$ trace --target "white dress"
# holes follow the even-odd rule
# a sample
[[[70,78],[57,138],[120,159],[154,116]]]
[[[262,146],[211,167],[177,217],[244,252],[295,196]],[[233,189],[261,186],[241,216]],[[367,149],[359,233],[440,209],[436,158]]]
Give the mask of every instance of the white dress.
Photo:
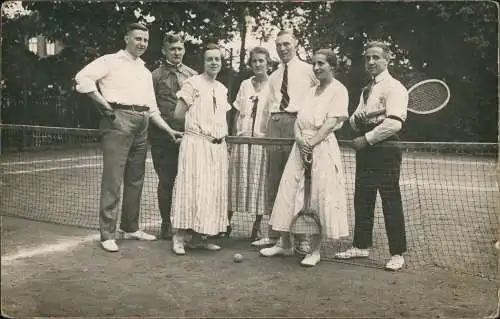
[[[346,191],[343,168],[339,146],[334,131],[313,149],[313,158],[311,184],[311,208],[318,212],[323,228],[323,235],[330,239],[337,239],[348,235],[348,225]],[[305,97],[304,102],[306,106],[298,113],[297,121],[305,136],[314,136],[328,118],[339,118],[335,130],[339,129],[348,117],[348,96],[347,89],[338,81],[334,79],[319,96],[315,94],[317,87],[313,87]],[[303,208],[304,196],[304,168],[301,154],[298,147],[294,144],[282,177],[270,220],[273,230],[280,231],[288,231],[292,218]]]
[[[253,214],[260,215],[267,213],[265,197],[266,187],[266,162],[267,154],[262,145],[252,145],[250,151],[250,164],[248,159],[249,151],[249,146],[243,145],[235,145],[232,149],[230,159],[230,180],[231,182],[229,190],[229,210],[236,212],[247,212]],[[267,82],[257,93],[252,83],[252,77],[242,82],[233,106],[239,110],[240,115],[236,126],[238,136],[242,131],[251,132],[254,125],[254,136],[262,138],[265,134],[264,129],[268,118],[262,113],[269,93],[269,86]],[[255,116],[255,123],[253,126],[252,110],[255,98],[257,98],[257,108]]]
[[[228,206],[228,152],[226,142],[212,143],[214,139],[224,138],[228,133],[226,118],[226,113],[231,107],[227,100],[227,89],[223,84],[217,81],[213,83],[207,81],[201,74],[190,78],[184,82],[182,88],[177,94],[179,98],[184,100],[188,108],[185,117],[185,133],[180,145],[178,171],[174,185],[171,215],[172,227],[180,229],[191,229],[201,234],[214,235],[225,231],[228,224],[227,210]]]

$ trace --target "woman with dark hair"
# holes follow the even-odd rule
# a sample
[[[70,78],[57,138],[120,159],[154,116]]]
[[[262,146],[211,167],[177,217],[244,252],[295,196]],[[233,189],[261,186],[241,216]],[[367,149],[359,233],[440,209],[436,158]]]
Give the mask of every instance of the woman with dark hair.
[[[222,54],[218,46],[211,44],[206,47],[204,54],[204,73],[192,77],[185,81],[181,89],[177,94],[178,100],[174,116],[179,119],[185,120],[185,132],[180,145],[178,171],[175,182],[171,215],[172,226],[175,233],[173,237],[173,249],[176,254],[185,255],[184,238],[187,231],[191,231],[193,235],[190,244],[190,248],[202,248],[212,251],[221,250],[220,246],[206,242],[207,236],[213,236],[225,231],[228,224],[227,210],[228,206],[228,152],[225,138],[228,133],[226,114],[231,108],[227,98],[227,88],[221,83],[216,78],[221,69],[222,61]]]
[[[259,252],[264,256],[287,255],[292,253],[289,237],[289,228],[292,218],[303,208],[304,192],[304,156],[312,154],[311,201],[309,206],[318,213],[321,221],[324,237],[328,239],[337,239],[348,235],[347,206],[343,168],[339,146],[334,132],[339,129],[348,117],[348,92],[344,85],[334,78],[334,69],[336,65],[336,57],[334,51],[327,49],[317,50],[312,58],[313,70],[320,83],[309,91],[304,97],[303,102],[305,106],[298,113],[294,128],[295,142],[282,177],[273,209],[270,222],[273,230],[280,232],[280,242],[272,247],[263,249]],[[300,264],[307,266],[315,266],[320,260],[320,248],[305,257]]]
[[[265,200],[266,193],[266,153],[262,145],[251,145],[250,149],[248,145],[237,145],[232,150],[230,160],[229,218],[230,220],[234,212],[244,212],[254,215],[255,219],[251,235],[251,241],[261,237],[261,222],[263,214],[267,212]],[[248,63],[254,75],[242,82],[234,102],[234,108],[238,110],[236,129],[238,136],[255,137],[265,137],[265,129],[268,118],[263,111],[269,93],[268,76],[267,72],[270,60],[270,55],[268,50],[262,47],[255,47],[250,51]]]

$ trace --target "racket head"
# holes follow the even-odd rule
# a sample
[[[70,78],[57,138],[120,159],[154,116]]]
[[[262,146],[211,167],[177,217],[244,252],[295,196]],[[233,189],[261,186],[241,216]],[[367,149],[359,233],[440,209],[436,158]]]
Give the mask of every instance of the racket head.
[[[313,209],[303,209],[291,220],[290,231],[290,236],[291,246],[294,250],[296,252],[303,255],[310,254],[320,246],[322,238],[322,228],[319,216]]]
[[[410,87],[408,91],[408,110],[417,114],[428,114],[436,112],[442,109],[448,104],[450,97],[450,90],[446,83],[437,79],[428,79],[417,83]]]

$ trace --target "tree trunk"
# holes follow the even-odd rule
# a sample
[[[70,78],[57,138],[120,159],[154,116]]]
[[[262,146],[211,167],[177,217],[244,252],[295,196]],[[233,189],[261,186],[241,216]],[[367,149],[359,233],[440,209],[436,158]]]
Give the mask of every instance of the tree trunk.
[[[241,21],[240,36],[241,39],[240,56],[239,72],[241,76],[242,71],[243,72],[245,64],[245,59],[246,51],[245,46],[246,48],[246,37],[247,31],[246,20],[245,18],[247,13],[247,9],[245,8],[244,8],[241,15],[240,16],[242,23]]]

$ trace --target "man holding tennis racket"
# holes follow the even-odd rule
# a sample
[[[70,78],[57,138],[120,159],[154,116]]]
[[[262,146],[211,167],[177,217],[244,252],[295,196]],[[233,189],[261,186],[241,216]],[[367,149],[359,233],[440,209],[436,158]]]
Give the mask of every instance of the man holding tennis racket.
[[[372,244],[372,237],[374,218],[374,210],[378,189],[382,200],[384,220],[388,238],[391,258],[385,265],[386,269],[395,271],[403,268],[405,264],[402,254],[406,251],[406,241],[405,226],[399,182],[402,152],[398,147],[385,145],[382,142],[398,140],[397,134],[401,129],[407,117],[408,91],[400,82],[392,77],[387,69],[391,54],[390,48],[382,42],[375,41],[367,44],[365,55],[365,67],[371,78],[370,83],[363,89],[359,104],[357,108],[349,120],[352,128],[360,135],[352,141],[352,145],[356,152],[356,169],[354,203],[355,215],[355,223],[353,247],[343,252],[337,253],[335,257],[341,259],[368,257],[368,249]],[[377,115],[369,116],[382,110],[386,111]]]

